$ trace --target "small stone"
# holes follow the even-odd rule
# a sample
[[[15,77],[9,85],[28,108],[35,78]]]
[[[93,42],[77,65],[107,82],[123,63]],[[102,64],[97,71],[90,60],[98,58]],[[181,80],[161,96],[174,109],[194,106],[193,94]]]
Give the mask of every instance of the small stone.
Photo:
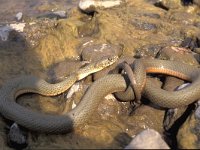
[[[155,4],[155,6],[165,9],[165,10],[174,9],[180,8],[182,5],[181,4],[181,0],[158,0]]]
[[[156,30],[157,28],[158,27],[154,24],[146,22],[141,21],[137,19],[135,20],[134,20],[131,22],[133,26],[134,25],[137,29],[144,30]]]
[[[148,129],[146,130],[145,130],[141,132],[137,135],[134,138],[129,144],[129,145],[124,148],[126,149],[169,149],[169,147],[162,138],[160,134],[156,131],[152,129]]]
[[[122,2],[122,0],[80,0],[79,4],[79,8],[83,11],[88,12],[88,13],[96,11],[97,8],[110,8],[115,6],[119,6]]]
[[[149,44],[151,45],[146,45],[141,47],[137,49],[136,48],[136,52],[135,56],[139,58],[142,57],[148,57],[148,56],[152,57],[156,57],[156,56],[161,49],[162,49],[162,45],[155,45]]]
[[[79,90],[80,88],[80,83],[78,82],[74,84],[70,89],[67,95],[67,99],[71,98],[73,94]]]
[[[83,60],[88,61],[93,61],[98,60],[104,57],[113,56],[113,55],[120,56],[122,53],[122,48],[119,46],[110,44],[102,43],[104,44],[99,44],[87,45],[84,47],[83,45],[82,54],[81,53]]]
[[[176,88],[175,91],[178,91],[183,89],[191,85],[191,83],[185,83],[181,85]]]
[[[23,16],[23,13],[22,12],[18,12],[15,17],[16,17],[17,21],[21,21]]]
[[[38,16],[37,18],[45,18],[52,19],[56,19],[59,20],[57,19],[67,18],[67,16],[66,11],[53,11],[55,12],[51,12],[43,14]]]
[[[61,18],[66,18],[67,16],[66,15],[66,11],[56,11],[52,13],[56,15],[57,15]]]
[[[24,28],[26,24],[24,23],[14,23],[16,24],[11,24],[8,26],[12,27],[10,28],[19,32],[23,32]]]
[[[0,37],[2,41],[7,41],[8,40],[9,32],[12,30],[10,26],[6,25],[7,26],[0,26]]]
[[[16,123],[13,123],[13,124],[10,128],[8,135],[8,142],[11,147],[22,148],[26,147],[27,145],[27,137]]]

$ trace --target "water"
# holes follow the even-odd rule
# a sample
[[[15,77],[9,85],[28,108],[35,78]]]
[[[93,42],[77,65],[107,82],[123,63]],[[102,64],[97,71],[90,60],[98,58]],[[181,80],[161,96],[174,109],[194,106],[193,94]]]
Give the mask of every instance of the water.
[[[15,20],[15,16],[18,12],[22,12],[24,16],[29,17],[34,17],[53,11],[61,11],[59,10],[69,11],[71,8],[76,7],[79,1],[80,0],[0,0],[0,23],[8,22],[11,21]]]

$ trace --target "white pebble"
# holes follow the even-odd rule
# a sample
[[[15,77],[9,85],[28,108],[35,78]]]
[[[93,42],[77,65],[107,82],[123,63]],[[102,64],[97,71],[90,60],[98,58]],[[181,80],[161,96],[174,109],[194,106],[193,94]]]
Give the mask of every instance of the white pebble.
[[[15,17],[16,17],[17,21],[20,21],[22,19],[23,15],[23,13],[22,12],[18,12]]]
[[[74,84],[70,89],[67,95],[67,99],[72,97],[73,94],[78,91],[80,87],[79,82],[78,82]]]
[[[26,24],[24,23],[18,23],[14,24],[10,24],[9,26],[14,30],[18,31],[19,32],[23,32],[24,28]]]

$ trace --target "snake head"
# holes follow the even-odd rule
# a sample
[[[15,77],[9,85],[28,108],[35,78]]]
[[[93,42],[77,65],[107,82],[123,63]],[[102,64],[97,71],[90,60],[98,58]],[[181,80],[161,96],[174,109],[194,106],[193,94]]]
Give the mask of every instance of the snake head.
[[[94,68],[101,70],[115,63],[119,58],[118,56],[110,56],[106,58],[104,58],[100,60],[95,63]]]
[[[110,56],[106,58],[102,58],[102,59],[95,62],[93,62],[77,71],[77,78],[78,80],[82,79],[90,74],[97,72],[113,64],[118,60],[118,56]]]

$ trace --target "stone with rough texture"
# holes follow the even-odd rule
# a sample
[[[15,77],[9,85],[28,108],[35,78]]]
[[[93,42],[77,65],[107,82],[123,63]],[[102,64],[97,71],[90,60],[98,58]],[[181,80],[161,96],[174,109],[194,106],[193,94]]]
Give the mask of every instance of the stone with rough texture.
[[[111,55],[121,56],[122,52],[122,48],[118,45],[108,44],[104,43],[102,44],[94,44],[85,46],[82,48],[82,52],[81,57],[82,55],[83,60],[88,61],[93,61],[101,59],[104,57],[113,56]]]
[[[135,136],[135,137],[129,144],[129,145],[124,148],[126,149],[169,149],[169,147],[162,138],[160,134],[156,131],[152,129],[148,129],[143,131],[142,132]]]
[[[98,8],[110,8],[115,6],[119,6],[122,2],[122,0],[80,0],[79,4],[79,8],[84,11],[87,12],[93,12]]]
[[[190,114],[187,119],[182,125],[180,128],[176,137],[177,137],[177,142],[179,150],[180,149],[200,149],[200,140],[199,142],[200,134],[200,102],[199,100],[196,104],[197,107],[196,107],[195,111]]]

